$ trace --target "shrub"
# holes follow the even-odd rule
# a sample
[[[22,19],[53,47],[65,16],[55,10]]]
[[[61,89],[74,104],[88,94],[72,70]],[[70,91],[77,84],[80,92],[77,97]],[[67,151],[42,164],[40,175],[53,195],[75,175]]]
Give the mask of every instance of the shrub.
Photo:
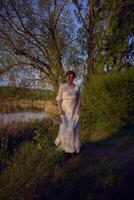
[[[82,129],[91,130],[96,130],[104,133],[107,135],[111,134],[115,132],[121,127],[131,121],[131,117],[134,116],[134,68],[129,69],[131,70],[125,70],[121,72],[114,72],[102,74],[93,74],[90,80],[90,83],[85,83],[87,84],[83,89],[82,102],[81,125]]]

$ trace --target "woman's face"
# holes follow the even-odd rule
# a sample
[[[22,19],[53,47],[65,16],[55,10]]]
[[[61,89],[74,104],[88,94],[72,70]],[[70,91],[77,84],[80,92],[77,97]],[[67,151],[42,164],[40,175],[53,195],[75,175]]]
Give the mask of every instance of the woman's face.
[[[74,77],[74,75],[73,74],[69,74],[68,76],[67,74],[66,81],[69,85],[73,83]]]

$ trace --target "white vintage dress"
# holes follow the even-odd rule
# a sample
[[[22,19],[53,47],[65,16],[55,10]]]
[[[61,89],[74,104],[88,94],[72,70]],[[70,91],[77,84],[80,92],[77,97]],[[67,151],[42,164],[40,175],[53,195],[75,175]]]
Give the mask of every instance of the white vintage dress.
[[[63,111],[64,114],[61,115],[61,118],[62,122],[61,122],[58,135],[55,141],[56,146],[58,146],[58,148],[63,150],[68,153],[75,153],[73,152],[79,153],[81,145],[79,138],[78,129],[79,131],[79,126],[78,119],[79,121],[79,116],[77,113],[77,102],[79,97],[80,99],[80,89],[78,85],[69,86],[66,82],[65,84],[61,84],[59,87],[58,94],[56,98],[57,102],[58,101],[62,100],[62,104],[61,104]]]

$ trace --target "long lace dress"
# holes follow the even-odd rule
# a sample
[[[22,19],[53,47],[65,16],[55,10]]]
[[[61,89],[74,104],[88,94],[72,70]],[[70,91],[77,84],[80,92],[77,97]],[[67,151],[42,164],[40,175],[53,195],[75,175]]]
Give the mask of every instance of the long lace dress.
[[[58,148],[63,150],[68,153],[75,153],[73,152],[79,153],[81,145],[79,138],[78,132],[79,128],[79,124],[78,119],[79,121],[79,116],[77,113],[77,106],[78,98],[80,98],[80,89],[78,85],[69,86],[66,82],[65,84],[61,84],[59,87],[58,94],[56,98],[57,101],[63,100],[61,105],[63,110],[63,114],[61,116],[62,122],[61,122],[58,135],[55,141],[56,146],[58,146]]]

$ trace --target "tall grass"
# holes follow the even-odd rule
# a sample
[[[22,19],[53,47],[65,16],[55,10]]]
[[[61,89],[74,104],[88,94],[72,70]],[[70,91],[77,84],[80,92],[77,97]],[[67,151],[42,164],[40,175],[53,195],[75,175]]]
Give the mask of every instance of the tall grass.
[[[46,144],[50,145],[49,142],[49,140],[53,139],[51,138],[54,128],[55,130],[58,128],[57,125],[54,125],[53,120],[49,119],[45,119],[44,121],[38,121],[25,123],[19,122],[13,122],[9,123],[5,126],[1,127],[0,134],[0,160],[1,164],[0,166],[0,170],[3,170],[10,163],[15,152],[19,147],[21,144],[26,142],[27,141],[33,141],[33,142],[37,141],[38,146],[41,146]],[[47,141],[47,136],[50,139],[48,140]]]
[[[25,99],[34,101],[35,100],[49,100],[54,98],[54,94],[53,91],[49,90],[33,89],[24,88],[10,87],[0,87],[0,101],[2,101],[6,99],[7,101],[7,99],[11,100],[15,99],[16,100],[24,99],[25,97]]]

